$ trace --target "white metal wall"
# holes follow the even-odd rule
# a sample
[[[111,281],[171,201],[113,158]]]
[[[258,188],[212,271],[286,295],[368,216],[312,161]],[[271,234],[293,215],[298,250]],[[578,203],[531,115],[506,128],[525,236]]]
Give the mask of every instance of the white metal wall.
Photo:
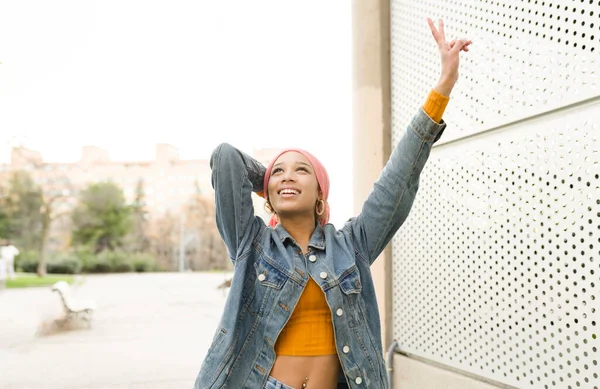
[[[461,74],[444,118],[449,127],[431,154],[411,215],[393,241],[393,334],[403,352],[489,380],[520,388],[600,388],[600,197],[600,0],[430,1],[392,0],[392,142],[396,143],[439,75],[439,55],[424,18],[444,18],[448,38],[467,37],[474,41],[470,52],[462,55]]]

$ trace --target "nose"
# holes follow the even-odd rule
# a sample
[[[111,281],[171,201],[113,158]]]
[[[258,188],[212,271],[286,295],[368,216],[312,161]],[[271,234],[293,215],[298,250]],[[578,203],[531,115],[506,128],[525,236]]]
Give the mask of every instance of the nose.
[[[293,170],[289,169],[291,170],[285,170],[283,174],[282,181],[294,181],[295,179]]]

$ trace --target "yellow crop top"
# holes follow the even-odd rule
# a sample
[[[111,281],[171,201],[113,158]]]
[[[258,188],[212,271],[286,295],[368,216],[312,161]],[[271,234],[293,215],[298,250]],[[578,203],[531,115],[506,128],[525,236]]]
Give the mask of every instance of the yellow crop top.
[[[324,293],[316,282],[310,278],[288,322],[280,334],[275,345],[275,351],[277,355],[309,356],[320,355],[336,354],[336,346],[330,309],[326,301]]]
[[[288,322],[280,334],[275,345],[276,355],[300,356],[311,356],[337,354],[331,312],[323,292],[317,283],[310,278]],[[435,122],[439,123],[449,99],[432,89],[423,107],[425,113]]]

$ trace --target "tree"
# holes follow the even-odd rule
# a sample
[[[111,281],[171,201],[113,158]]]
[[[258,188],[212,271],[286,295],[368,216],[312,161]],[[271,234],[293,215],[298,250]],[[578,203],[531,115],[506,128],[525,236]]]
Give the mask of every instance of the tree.
[[[73,228],[72,233],[73,242],[77,244],[86,245],[94,249],[96,253],[106,250],[113,250],[121,246],[123,239],[131,229],[130,209],[127,205],[121,188],[111,182],[103,182],[89,185],[80,195],[79,202],[72,215]]]
[[[8,238],[14,241],[25,251],[34,251],[38,253],[38,261],[37,274],[43,277],[46,273],[47,244],[53,220],[62,215],[56,211],[58,201],[64,198],[70,187],[69,180],[64,177],[58,177],[47,182],[44,189],[37,185],[27,171],[16,171],[11,175],[8,188],[3,190],[4,195],[0,197],[0,236]]]
[[[8,213],[7,207],[5,203],[5,199],[7,199],[6,190],[0,187],[0,239],[7,238],[11,229],[10,220]]]
[[[195,270],[225,269],[229,268],[231,264],[228,257],[227,250],[220,236],[216,225],[215,218],[216,211],[213,199],[207,196],[203,196],[198,191],[190,200],[185,210],[186,216],[186,229],[193,232],[197,238],[193,243],[193,251],[195,254],[190,260],[190,266]]]
[[[155,257],[159,266],[163,269],[168,270],[176,270],[175,260],[176,247],[178,247],[178,243],[177,239],[179,230],[179,218],[173,215],[169,211],[153,220],[149,228],[149,234],[152,253]]]
[[[220,269],[231,269],[231,265],[226,248],[219,234],[215,221],[215,209],[214,200],[207,196],[203,196],[197,192],[182,209],[180,213],[173,214],[169,212],[153,220],[150,226],[150,240],[153,253],[161,266],[165,269],[175,270],[179,268],[179,260],[182,248],[185,258],[185,268],[196,271]]]
[[[72,190],[70,182],[65,176],[60,176],[54,178],[47,182],[45,190],[40,190],[40,195],[42,203],[40,208],[41,220],[40,248],[39,253],[39,260],[37,270],[38,277],[46,275],[47,269],[47,263],[46,265],[48,243],[53,221],[58,218],[68,214],[68,211],[58,211],[60,203],[68,197]]]
[[[148,237],[148,212],[146,206],[145,199],[144,184],[143,180],[139,180],[136,186],[135,197],[130,207],[131,230],[126,239],[126,246],[128,250],[136,252],[148,252],[150,248],[150,241]]]
[[[10,230],[10,220],[7,214],[3,208],[2,209],[2,204],[0,201],[0,238],[5,238],[7,237]]]
[[[1,212],[3,235],[4,237],[16,242],[18,246],[25,250],[39,250],[41,243],[42,219],[42,210],[43,201],[40,190],[28,173],[24,171],[17,171],[12,174],[9,180],[8,187],[5,191],[6,195],[1,198]]]

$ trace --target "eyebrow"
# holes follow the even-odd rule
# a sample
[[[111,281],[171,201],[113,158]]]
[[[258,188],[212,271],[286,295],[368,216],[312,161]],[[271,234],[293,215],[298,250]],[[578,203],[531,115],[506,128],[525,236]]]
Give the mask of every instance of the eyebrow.
[[[301,161],[296,161],[296,164],[299,164],[304,165],[311,168],[313,167],[309,164],[305,162]],[[283,164],[283,162],[280,162],[273,165],[273,169],[274,168],[278,166]]]

